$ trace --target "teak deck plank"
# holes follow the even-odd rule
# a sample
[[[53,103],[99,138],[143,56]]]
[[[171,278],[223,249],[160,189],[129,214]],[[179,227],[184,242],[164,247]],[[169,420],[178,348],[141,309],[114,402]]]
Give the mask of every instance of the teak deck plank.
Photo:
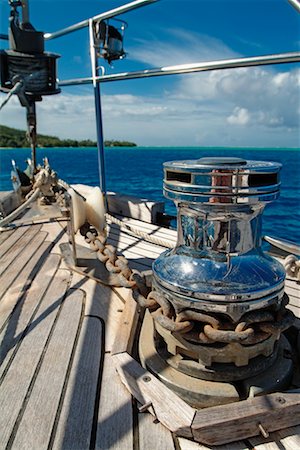
[[[133,298],[131,291],[127,292],[126,300],[120,321],[118,323],[118,333],[116,334],[114,342],[112,348],[112,354],[127,352],[131,352],[137,324],[139,317],[138,312],[139,308],[138,305]]]
[[[18,256],[10,265],[6,271],[0,277],[0,298],[1,298],[22,270],[30,261],[30,260],[38,250],[41,245],[46,237],[46,233],[40,232],[35,236],[34,236],[30,243],[26,247],[26,251],[21,252]]]
[[[118,216],[117,217],[125,223],[129,224],[140,229],[142,231],[146,231],[147,233],[157,237],[161,237],[163,239],[168,239],[174,242],[176,242],[177,232],[178,231],[162,227],[161,226],[148,223],[138,220],[126,217]]]
[[[58,421],[53,440],[53,449],[88,449],[93,447],[94,434],[96,430],[95,417],[96,419],[98,391],[100,386],[100,369],[102,354],[102,322],[96,317],[84,317],[68,381],[62,402],[62,407],[59,413]]]
[[[290,276],[287,276],[285,282],[286,286],[290,288],[296,290],[294,291],[300,292],[300,281],[294,282],[296,281],[295,278],[291,278]]]
[[[214,446],[210,446],[208,447],[202,444],[182,438],[178,437],[178,441],[180,448],[180,450],[249,450],[249,449],[248,445],[241,441],[233,443],[227,444],[229,445]]]
[[[30,243],[33,238],[39,231],[41,227],[36,225],[31,227],[24,232],[24,229],[23,231],[23,235],[18,241],[14,243],[14,245],[10,247],[9,252],[7,252],[1,257],[0,262],[0,273],[1,275],[18,256],[21,252],[23,252],[26,246]]]
[[[33,322],[37,322],[37,315],[41,313],[47,301],[51,304],[49,300],[49,294],[47,290],[58,267],[60,258],[56,255],[52,255],[46,262],[41,271],[34,280],[28,292],[20,298],[16,305],[10,303],[9,307],[1,317],[3,321],[0,338],[1,349],[0,368],[0,380],[7,367],[16,352],[19,354],[18,347],[22,340],[25,332],[30,325],[31,328]],[[55,288],[60,286],[59,276],[53,284],[55,284],[53,294],[56,292]],[[46,292],[46,300],[43,298]],[[40,324],[40,328],[43,326]]]
[[[118,240],[116,240],[109,234],[108,242],[116,248],[118,252],[123,254],[127,259],[131,260],[132,267],[135,264],[139,264],[142,266],[150,267],[152,263],[162,252],[167,249],[164,247],[160,247],[155,245],[149,246],[146,250],[143,243],[135,238],[127,236],[124,240],[124,237]]]
[[[10,232],[9,237],[1,242],[0,247],[0,259],[8,252],[29,229],[30,228],[26,228],[20,227],[21,228],[17,228],[14,232]],[[8,232],[6,231],[2,233],[0,233],[0,237],[5,236]]]
[[[39,450],[48,446],[59,407],[61,395],[68,372],[68,368],[71,358],[78,331],[82,319],[84,294],[80,291],[71,291],[64,301],[55,327],[46,350],[41,366],[27,401],[26,407],[13,441],[12,448],[18,449]]]
[[[126,450],[131,450],[134,448],[133,413],[132,399],[130,394],[120,381],[111,356],[108,352],[104,359],[104,364],[101,383],[101,388],[97,427],[96,444],[95,449]]]
[[[152,448],[171,450],[174,449],[174,445],[171,432],[158,422],[154,423],[154,418],[148,414],[135,411],[137,415],[138,441],[139,450],[146,450]],[[118,331],[112,349],[112,353],[113,355],[126,352],[130,353],[132,350],[135,332],[139,318],[139,312],[140,308],[133,298],[131,292],[126,289],[126,294],[122,293],[126,300],[123,312],[118,325]]]
[[[24,230],[22,227],[16,229],[12,231],[6,231],[0,234],[1,241],[0,242],[0,258],[7,253],[10,249],[24,234]]]
[[[46,223],[42,225],[42,231],[43,231],[47,232],[47,241],[51,241],[54,245],[52,251],[50,252],[60,254],[59,244],[61,243],[68,242],[68,236],[66,231],[67,221],[54,221],[53,219],[53,221]]]
[[[178,397],[151,374],[140,366],[139,363],[126,353],[118,353],[113,356],[117,369],[122,381],[129,390],[139,402],[143,405],[150,401],[152,402],[152,408],[149,408],[149,411],[154,410],[156,415],[160,422],[170,430],[176,432],[185,437],[192,437],[191,431],[190,427],[194,417],[195,410]]]
[[[12,229],[10,230],[5,230],[5,231],[0,233],[0,247],[14,232],[14,230]]]
[[[194,439],[209,445],[219,445],[227,442],[239,440],[258,435],[258,424],[260,423],[268,433],[287,427],[299,424],[300,420],[300,410],[299,406],[300,398],[300,389],[294,391],[275,393],[249,399],[235,403],[210,408],[197,411],[192,427]]]
[[[289,300],[290,304],[294,305],[298,305],[296,304],[299,302],[300,290],[296,288],[296,284],[294,281],[294,288],[286,284],[285,285],[285,291],[289,297]],[[298,302],[296,301],[298,300]]]
[[[153,416],[146,412],[147,413],[138,413],[138,421],[139,443],[139,450],[150,450],[154,449],[161,450],[175,450],[175,446],[173,440],[171,432],[159,422],[155,421]]]
[[[44,355],[44,349],[48,339],[49,334],[52,328],[61,303],[66,292],[68,281],[65,274],[57,274],[55,281],[47,292],[39,308],[29,326],[26,330],[26,333],[21,342],[17,352],[10,364],[1,384],[0,399],[1,410],[0,421],[0,448],[5,446],[14,433],[16,425],[21,416],[36,373],[39,371],[39,365]]]
[[[120,231],[120,228],[116,225],[114,225],[109,227],[108,239],[112,239],[116,242],[121,241],[125,244],[127,243],[131,245],[133,241],[138,245],[140,249],[143,249],[146,253],[151,253],[153,256],[153,249],[158,255],[167,248],[163,245],[159,245],[146,241],[141,237],[135,236],[125,230]],[[170,242],[167,238],[162,240],[167,242],[166,243]]]
[[[255,450],[282,450],[280,449],[289,450],[298,450],[300,447],[300,426],[292,427],[281,430],[270,434],[269,438],[265,439],[258,437],[249,439],[249,441],[253,446]]]
[[[136,269],[140,271],[148,270],[152,265],[152,263],[157,256],[155,254],[155,249],[152,254],[152,255],[147,257],[144,253],[142,249],[139,248],[136,241],[134,240],[131,241],[131,245],[125,244],[121,242],[116,243],[116,241],[109,239],[108,242],[116,247],[119,253],[126,257],[130,262],[130,266],[132,269]]]
[[[75,272],[73,275],[71,286],[72,289],[80,289],[84,291],[86,296],[86,315],[94,316],[99,318],[103,321],[105,342],[105,351],[110,351],[114,341],[116,333],[118,332],[118,326],[120,315],[123,309],[123,304],[117,294],[110,288],[102,285]]]
[[[286,277],[285,283],[285,287],[294,295],[295,295],[300,293],[300,282],[294,282],[296,281],[295,279],[287,278]]]
[[[51,243],[44,242],[38,249],[23,269],[15,279],[13,284],[6,291],[0,302],[0,330],[3,326],[3,325],[13,310],[17,303],[19,301],[27,294],[34,279],[40,270],[51,248]],[[53,267],[55,270],[55,264],[53,264],[56,260],[56,266],[58,267],[59,261],[59,257],[56,256],[54,261],[53,260],[49,266],[49,271]]]

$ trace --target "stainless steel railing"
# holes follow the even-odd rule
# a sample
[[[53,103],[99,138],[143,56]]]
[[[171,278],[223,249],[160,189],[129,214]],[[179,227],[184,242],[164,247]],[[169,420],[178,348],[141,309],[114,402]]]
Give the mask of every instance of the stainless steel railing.
[[[96,77],[96,82],[101,82],[119,81],[129,79],[145,78],[159,76],[190,73],[217,70],[246,67],[264,65],[278,64],[300,62],[300,52],[291,52],[289,53],[275,54],[242,58],[238,58],[203,62],[170,66],[139,71],[126,72],[106,75],[103,75]],[[82,78],[58,81],[60,86],[67,86],[89,84],[93,83],[93,77],[88,77]]]
[[[132,2],[113,9],[100,14],[88,19],[82,21],[76,24],[70,26],[58,31],[51,33],[45,33],[44,38],[47,40],[53,39],[70,33],[89,26],[90,21],[100,21],[108,19],[140,7],[145,6],[149,4],[157,2],[159,0],[136,0]]]

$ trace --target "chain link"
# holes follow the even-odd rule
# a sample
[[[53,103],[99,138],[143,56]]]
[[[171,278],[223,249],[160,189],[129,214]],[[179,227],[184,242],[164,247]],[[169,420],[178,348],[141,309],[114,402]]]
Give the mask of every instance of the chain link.
[[[167,330],[184,335],[187,340],[195,336],[195,329],[197,329],[197,337],[199,343],[208,344],[222,343],[226,344],[233,343],[239,343],[245,345],[252,345],[262,342],[272,335],[279,337],[280,333],[290,327],[294,321],[294,315],[288,310],[280,310],[277,314],[266,310],[250,312],[244,315],[239,323],[233,324],[228,321],[219,319],[208,314],[192,310],[185,310],[176,315],[173,305],[161,294],[156,291],[151,291],[146,298],[139,292],[135,292],[134,297],[137,302],[142,306],[151,309],[153,320]],[[282,301],[282,309],[286,304],[287,300],[285,297]]]
[[[80,229],[92,251],[97,252],[97,256],[109,272],[117,276],[117,280],[120,286],[132,288],[133,298],[141,307],[149,309],[155,322],[156,322],[168,331],[184,335],[185,339],[196,339],[201,344],[224,344],[239,343],[243,345],[253,345],[264,341],[272,335],[278,339],[281,333],[292,325],[294,321],[294,315],[284,308],[288,302],[288,296],[285,294],[282,300],[280,309],[276,313],[268,310],[257,310],[245,314],[239,323],[233,325],[228,319],[213,316],[209,314],[189,309],[183,310],[177,314],[172,304],[167,298],[157,291],[152,291],[146,282],[145,276],[141,272],[130,270],[126,257],[117,255],[116,247],[106,243],[106,233],[99,234],[87,224]]]
[[[108,272],[116,276],[116,280],[119,285],[123,287],[132,288],[136,288],[136,281],[131,279],[132,273],[131,269],[129,268],[127,259],[123,256],[118,256],[117,251],[115,247],[111,245],[106,243],[106,236],[105,232],[101,233],[97,233],[97,231],[89,226],[90,225],[85,224],[80,230],[86,241],[90,246],[91,250],[97,253],[97,257],[105,266]]]

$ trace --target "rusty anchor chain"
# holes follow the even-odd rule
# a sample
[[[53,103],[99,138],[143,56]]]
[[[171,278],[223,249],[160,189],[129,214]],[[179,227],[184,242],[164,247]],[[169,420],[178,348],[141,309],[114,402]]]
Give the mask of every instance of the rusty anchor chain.
[[[127,259],[123,256],[118,256],[115,247],[111,245],[106,243],[106,237],[105,232],[98,234],[96,230],[86,226],[82,226],[80,230],[81,233],[84,237],[86,242],[89,244],[92,251],[96,252],[98,258],[105,266],[108,272],[115,275],[115,279],[118,284],[123,287],[132,288],[136,285],[136,282],[130,279],[132,272],[128,265]]]
[[[208,314],[192,310],[185,310],[176,315],[173,305],[162,295],[155,291],[151,291],[147,296],[146,303],[152,300],[151,306],[153,319],[165,329],[174,333],[178,333],[184,335],[186,339],[194,337],[190,332],[194,329],[200,330],[197,337],[198,342],[204,344],[212,344],[221,343],[225,344],[234,343],[239,343],[243,345],[253,345],[263,341],[271,335],[275,335],[277,340],[280,334],[292,325],[294,321],[294,315],[288,310],[283,310],[289,298],[285,295],[282,304],[282,308],[276,313],[267,310],[253,311],[245,314],[239,323],[235,324],[230,323],[228,320],[217,318]],[[156,301],[156,308],[154,303]]]
[[[294,321],[294,315],[284,308],[288,302],[288,296],[284,294],[279,311],[259,310],[244,314],[239,323],[234,324],[225,318],[216,317],[203,312],[187,309],[177,313],[169,300],[159,292],[151,290],[151,283],[145,274],[130,268],[127,260],[124,256],[118,255],[115,247],[106,243],[106,232],[99,233],[88,225],[84,225],[80,231],[92,250],[97,253],[97,257],[105,266],[108,272],[115,275],[119,286],[131,288],[133,297],[141,307],[149,309],[155,322],[172,333],[178,333],[188,341],[189,339],[196,340],[200,344],[227,344],[238,343],[245,346],[258,344],[273,335],[277,340],[280,334],[292,325]]]

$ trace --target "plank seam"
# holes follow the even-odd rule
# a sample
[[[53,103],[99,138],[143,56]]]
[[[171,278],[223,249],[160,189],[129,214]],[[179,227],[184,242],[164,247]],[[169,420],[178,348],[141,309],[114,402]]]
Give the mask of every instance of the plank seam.
[[[0,275],[3,276],[10,266],[12,262],[16,260],[22,252],[26,250],[27,246],[31,244],[31,240],[27,240],[29,241],[24,245],[26,246],[21,246],[18,250],[18,245],[15,245],[22,239],[27,239],[29,233],[29,237],[31,235],[30,231],[33,229],[35,231],[31,239],[35,239],[34,238],[40,231],[41,227],[37,228],[33,228],[26,230],[24,234],[16,241],[13,244],[1,257],[1,258],[4,256],[15,247],[17,247],[17,252],[16,252],[14,260],[9,262],[8,266],[6,267],[1,271],[0,270]]]
[[[24,267],[28,262],[28,260],[33,256],[31,255],[25,262],[24,266],[16,273],[15,277],[11,280],[10,284],[6,287],[7,290],[12,286],[16,279],[17,279],[24,269]],[[37,252],[45,241],[46,236],[45,234],[44,240],[39,243],[38,247],[35,248],[35,252]],[[11,265],[13,265],[15,261],[8,266],[2,274],[1,277],[4,275],[5,277],[5,273],[10,267],[11,269]],[[2,298],[6,293],[5,290],[0,296],[0,301]],[[41,231],[37,236],[36,234],[34,238],[36,238],[40,235]],[[0,333],[2,330],[1,328]],[[52,250],[50,249],[49,249],[50,251]],[[50,247],[49,245],[48,248]]]
[[[111,285],[111,289],[114,293],[119,299],[122,302],[123,306],[125,305],[126,301],[118,291],[118,288],[116,288],[112,286]]]
[[[98,413],[100,404],[101,392],[102,381],[103,377],[104,359],[106,354],[105,349],[105,321],[100,317],[93,315],[88,315],[84,316],[94,318],[100,320],[101,325],[102,325],[101,329],[102,337],[101,335],[102,348],[98,350],[101,352],[99,366],[99,371],[97,380],[97,384],[95,400],[94,405],[94,411],[92,425],[90,440],[90,445],[89,449],[94,450],[96,447],[97,438],[98,422]]]
[[[12,235],[14,230],[8,230],[10,229],[3,231],[2,229],[1,234],[0,246]]]
[[[51,450],[53,447],[57,429],[62,410],[67,388],[71,373],[72,368],[79,339],[82,328],[83,322],[85,317],[84,312],[85,312],[86,296],[86,292],[82,291],[83,295],[82,302],[82,307],[80,319],[78,325],[77,331],[72,350],[64,381],[60,398],[51,433],[48,445],[46,450]],[[73,289],[67,289],[67,296],[70,291]],[[70,283],[71,285],[71,281],[72,276],[71,274]]]
[[[247,439],[246,439],[243,441],[248,448],[249,450],[253,450],[254,447],[252,446],[251,442]]]
[[[12,363],[21,344],[27,333],[28,329],[29,329],[38,310],[47,293],[52,282],[58,270],[58,268],[57,268],[53,275],[53,276],[38,303],[34,309],[33,313],[32,314],[27,325],[23,331],[20,337],[18,342],[17,342],[13,351],[2,374],[0,378],[0,387]],[[28,294],[28,289],[22,296],[20,300],[18,301],[13,310],[14,311],[21,300],[25,302]],[[34,278],[36,278],[38,271],[36,275]],[[44,260],[43,264],[43,266],[45,262]],[[9,319],[11,316],[10,314]]]
[[[56,247],[55,246],[60,240],[66,232],[66,231],[63,227],[62,229],[57,235],[54,240],[48,241],[52,243],[52,248]],[[47,232],[47,237],[49,236],[49,232],[48,231],[44,231],[46,234]],[[47,238],[46,239],[47,241]]]
[[[17,307],[18,307],[19,303],[26,300],[26,297],[30,288],[38,275],[40,270],[44,264],[47,256],[51,250],[51,248],[50,243],[40,258],[42,262],[40,266],[37,265],[37,270],[34,276],[31,280],[29,284],[25,283],[22,289],[24,292],[21,291],[21,295],[17,301],[12,311],[6,320],[0,328],[0,332],[1,334],[14,312]],[[34,267],[30,273],[28,277],[29,278],[34,271],[35,267]],[[45,241],[44,240],[39,248],[44,244],[47,242]],[[20,275],[22,274],[22,270],[19,274]]]
[[[58,220],[56,218],[54,222],[58,223],[63,230],[65,234],[66,232],[67,234],[67,225],[68,224],[64,225],[63,224],[64,221],[62,220]],[[71,220],[66,217],[65,221],[68,222]]]
[[[21,421],[25,411],[27,405],[36,380],[40,371],[46,353],[48,348],[59,318],[65,300],[68,292],[68,287],[70,283],[70,278],[66,284],[65,292],[62,299],[58,310],[48,336],[44,347],[41,355],[38,362],[33,376],[31,380],[25,397],[18,415],[14,425],[9,439],[7,445],[7,449],[11,448],[15,438]],[[49,283],[49,287],[50,285],[53,283]],[[27,326],[26,330],[29,328]]]
[[[132,415],[133,435],[133,450],[139,450],[140,448],[139,426],[139,422],[138,415],[139,414],[138,409],[138,402],[131,394],[132,402]]]
[[[29,231],[29,227],[25,232],[18,237],[12,244],[1,256],[2,257],[7,254],[16,243],[19,242],[20,239],[23,238],[24,234]],[[14,235],[16,233],[12,232],[14,233],[11,233],[9,237]],[[3,243],[2,241],[1,244],[1,245],[6,242],[6,238]],[[18,230],[13,230],[16,231]]]

